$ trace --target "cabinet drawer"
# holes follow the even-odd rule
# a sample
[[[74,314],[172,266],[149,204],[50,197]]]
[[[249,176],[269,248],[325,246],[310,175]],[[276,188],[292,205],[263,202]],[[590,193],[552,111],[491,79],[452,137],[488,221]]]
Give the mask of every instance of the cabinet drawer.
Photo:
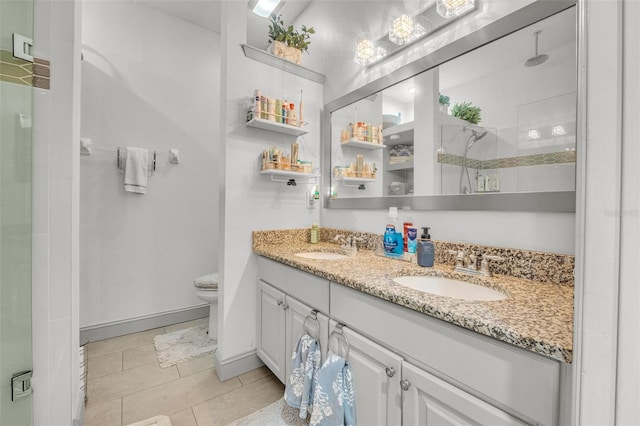
[[[329,314],[329,280],[324,279],[263,257],[258,257],[258,277],[264,281],[302,302],[326,314]]]
[[[438,376],[499,406],[508,407],[521,415],[547,425],[558,424],[560,373],[560,363],[475,333],[335,283],[331,283],[331,316],[368,336],[375,336],[375,339],[423,365]]]

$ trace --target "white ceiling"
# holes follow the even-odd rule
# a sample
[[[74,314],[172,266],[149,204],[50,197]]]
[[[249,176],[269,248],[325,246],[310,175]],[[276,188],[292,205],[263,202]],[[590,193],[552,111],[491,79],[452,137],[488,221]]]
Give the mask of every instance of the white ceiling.
[[[219,34],[221,30],[220,13],[220,5],[223,0],[137,0],[138,2],[175,17],[186,21],[200,27]],[[247,6],[248,21],[247,26],[247,43],[258,47],[266,48],[267,42],[268,19],[254,15]],[[289,0],[282,3],[275,13],[282,14],[285,23],[292,23],[308,7],[312,0]],[[242,2],[248,4],[248,0],[233,0]]]

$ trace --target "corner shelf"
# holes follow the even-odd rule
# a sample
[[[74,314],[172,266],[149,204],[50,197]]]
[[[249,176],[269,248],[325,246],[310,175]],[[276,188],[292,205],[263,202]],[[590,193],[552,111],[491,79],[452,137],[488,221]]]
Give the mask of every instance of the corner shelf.
[[[247,126],[289,135],[298,136],[303,135],[309,132],[300,127],[290,125],[276,122],[259,118],[253,118],[249,121],[245,123]]]
[[[289,61],[283,59],[268,52],[246,44],[241,44],[242,48],[246,57],[282,70],[318,83],[324,84],[326,80],[326,76]]]
[[[361,148],[365,149],[374,150],[382,149],[386,148],[386,145],[373,143],[371,142],[364,142],[351,139],[353,140],[351,140],[347,142],[341,143],[341,146],[349,146]]]

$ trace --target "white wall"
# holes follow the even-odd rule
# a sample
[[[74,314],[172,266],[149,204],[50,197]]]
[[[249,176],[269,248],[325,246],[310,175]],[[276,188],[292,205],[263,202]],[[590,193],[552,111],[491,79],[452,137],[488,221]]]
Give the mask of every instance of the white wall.
[[[202,303],[194,294],[192,283],[194,278],[217,270],[217,239],[218,203],[217,199],[219,64],[219,36],[208,31],[134,1],[104,2],[86,2],[83,10],[82,61],[82,137],[93,139],[93,155],[81,157],[80,300],[80,322],[83,327],[171,311]],[[123,192],[123,174],[118,172],[115,161],[117,147],[135,146],[156,150],[158,154],[158,169],[148,180],[148,194],[140,195]],[[169,148],[180,149],[180,165],[168,164]]]
[[[33,152],[33,247],[32,272],[33,364],[33,425],[70,425],[79,418],[83,401],[79,392],[78,371],[79,326],[78,299],[78,187],[79,175],[77,141],[80,136],[80,49],[81,3],[77,1],[60,1],[36,0],[34,11],[34,56],[51,60],[51,90],[34,89]]]
[[[308,227],[319,219],[318,211],[305,208],[304,196],[310,185],[300,181],[295,188],[280,182],[273,182],[267,177],[259,174],[259,157],[262,151],[270,146],[276,146],[287,152],[295,138],[272,132],[246,127],[244,123],[247,109],[255,89],[260,89],[264,96],[287,98],[298,104],[300,89],[304,89],[305,121],[309,122],[307,135],[297,139],[300,144],[300,159],[313,161],[315,167],[319,164],[320,148],[321,111],[323,100],[321,85],[279,70],[245,57],[239,44],[246,43],[246,5],[242,2],[222,2],[222,35],[221,122],[226,124],[221,127],[220,136],[225,161],[221,171],[221,223],[221,238],[219,251],[223,254],[220,265],[223,283],[219,303],[218,363],[223,363],[256,350],[256,264],[251,245],[251,230]],[[303,61],[309,59],[305,54]]]

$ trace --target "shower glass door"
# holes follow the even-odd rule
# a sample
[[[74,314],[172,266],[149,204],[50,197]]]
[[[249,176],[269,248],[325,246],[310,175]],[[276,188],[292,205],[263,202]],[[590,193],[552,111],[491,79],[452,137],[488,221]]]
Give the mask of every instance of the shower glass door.
[[[32,109],[31,62],[15,58],[13,54],[13,34],[31,39],[33,30],[33,2],[29,0],[0,0],[0,7],[0,425],[22,426],[32,425],[32,400],[29,390],[28,373],[20,375],[31,370],[32,363],[31,340],[31,216],[32,170]]]

